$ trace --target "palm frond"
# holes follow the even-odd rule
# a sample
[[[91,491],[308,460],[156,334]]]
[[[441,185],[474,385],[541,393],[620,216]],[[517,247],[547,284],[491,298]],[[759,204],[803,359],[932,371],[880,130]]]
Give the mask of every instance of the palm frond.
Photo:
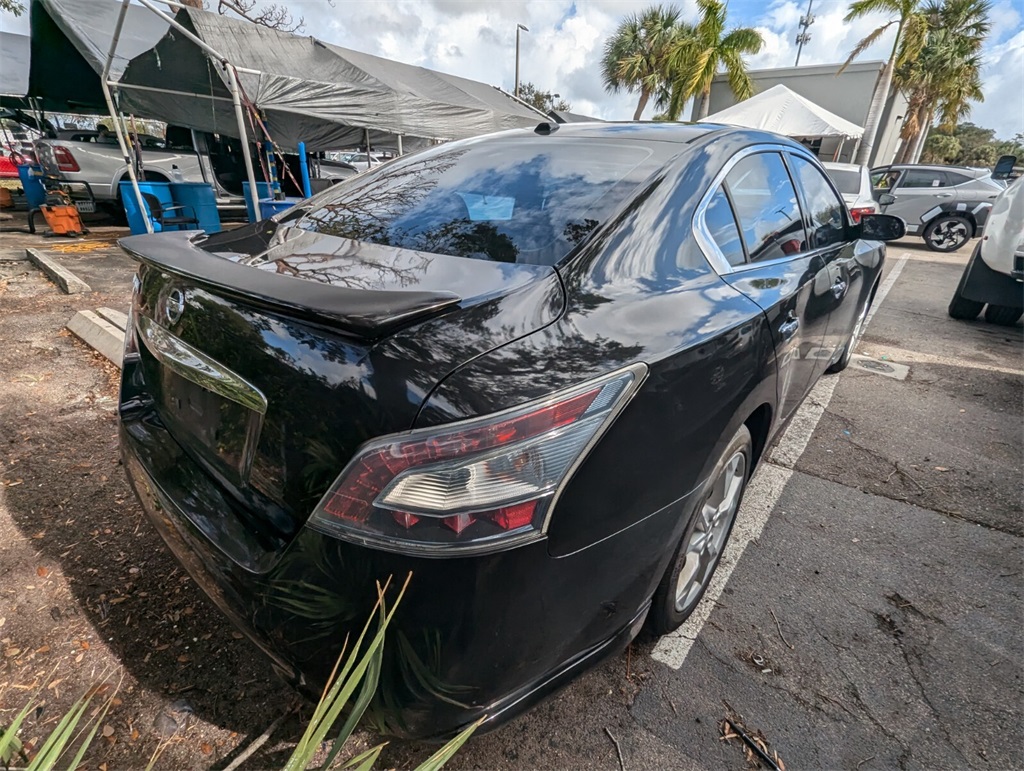
[[[901,9],[898,0],[854,0],[848,7],[848,11],[843,21],[849,22],[867,16],[877,14],[887,14],[891,16],[899,13]]]
[[[858,56],[877,41],[895,21],[890,21],[874,30],[857,43],[844,63],[837,72],[837,75],[842,73]]]

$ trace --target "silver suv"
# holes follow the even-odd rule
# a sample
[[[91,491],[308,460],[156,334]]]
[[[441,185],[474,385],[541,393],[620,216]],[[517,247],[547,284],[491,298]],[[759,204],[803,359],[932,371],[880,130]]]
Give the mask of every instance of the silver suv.
[[[992,172],[986,169],[963,167],[920,165],[892,165],[871,169],[872,194],[884,213],[899,216],[906,222],[908,235],[921,236],[930,250],[950,253],[960,248],[976,235],[981,233],[994,200],[1005,187],[1002,183],[992,178]]]

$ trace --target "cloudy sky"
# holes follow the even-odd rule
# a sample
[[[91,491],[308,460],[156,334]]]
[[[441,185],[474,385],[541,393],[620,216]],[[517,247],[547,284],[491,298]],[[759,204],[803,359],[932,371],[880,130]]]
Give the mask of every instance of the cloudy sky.
[[[614,0],[376,0],[282,0],[306,22],[304,32],[339,45],[480,80],[512,90],[516,23],[523,23],[531,32],[522,34],[521,78],[570,100],[575,111],[607,119],[630,119],[635,105],[635,96],[605,93],[600,83],[599,64],[603,43],[624,16],[651,3]],[[993,30],[986,45],[983,78],[986,100],[973,108],[971,121],[996,130],[999,137],[1008,138],[1024,130],[1024,23],[1021,0],[994,0],[992,16]],[[729,17],[731,24],[755,26],[767,42],[761,54],[748,60],[752,69],[793,65],[795,56],[794,41],[799,17],[807,11],[804,3],[791,0],[729,0]],[[812,38],[802,54],[801,65],[842,61],[856,42],[885,19],[865,19],[849,25],[842,21],[848,0],[813,0],[816,20],[810,30]],[[886,58],[893,42],[889,33],[863,55],[862,60]],[[28,33],[27,19],[0,13],[0,29]],[[696,18],[692,0],[680,1],[686,17]],[[651,117],[654,108],[648,107],[645,117]]]

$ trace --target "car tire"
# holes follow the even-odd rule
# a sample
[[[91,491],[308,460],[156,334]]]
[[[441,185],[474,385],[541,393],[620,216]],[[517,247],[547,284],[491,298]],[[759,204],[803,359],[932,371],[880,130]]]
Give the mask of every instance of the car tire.
[[[968,242],[973,235],[973,226],[970,221],[963,217],[957,216],[940,216],[928,224],[924,231],[923,236],[926,245],[930,250],[945,253],[956,251]]]
[[[857,344],[863,331],[864,326],[871,303],[871,299],[869,299],[859,313],[853,329],[843,348],[842,355],[825,369],[826,374],[838,374],[848,367]]]
[[[995,305],[989,304],[985,310],[985,320],[990,323],[1003,326],[1013,326],[1024,314],[1024,310],[1012,307]]]
[[[695,609],[710,583],[730,535],[753,466],[752,437],[746,425],[740,427],[721,455],[700,495],[699,502],[669,565],[654,595],[646,624],[647,632],[653,636],[661,636],[678,628]]]

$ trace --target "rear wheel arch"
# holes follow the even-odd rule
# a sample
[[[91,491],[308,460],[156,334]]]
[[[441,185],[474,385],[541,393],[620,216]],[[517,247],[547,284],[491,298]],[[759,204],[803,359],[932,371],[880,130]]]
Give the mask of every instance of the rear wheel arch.
[[[765,448],[771,431],[773,412],[771,405],[767,403],[762,403],[748,416],[744,422],[750,433],[752,442],[752,468],[757,468]]]

